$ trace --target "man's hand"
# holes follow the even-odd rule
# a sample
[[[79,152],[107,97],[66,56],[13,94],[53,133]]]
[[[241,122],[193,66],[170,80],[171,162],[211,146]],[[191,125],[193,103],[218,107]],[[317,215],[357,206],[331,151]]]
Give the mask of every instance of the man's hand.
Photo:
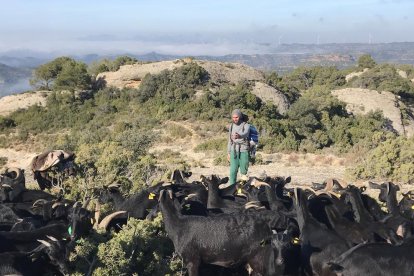
[[[237,133],[236,133],[232,135],[232,139],[239,139],[240,137],[241,136]]]

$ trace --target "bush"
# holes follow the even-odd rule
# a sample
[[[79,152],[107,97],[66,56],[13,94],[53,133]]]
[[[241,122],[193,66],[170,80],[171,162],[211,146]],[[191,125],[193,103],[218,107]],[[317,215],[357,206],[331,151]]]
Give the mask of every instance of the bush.
[[[358,67],[362,69],[367,68],[372,68],[376,66],[376,63],[372,57],[368,54],[363,54],[365,55],[361,55],[358,59]]]
[[[414,97],[414,84],[408,79],[402,78],[398,73],[395,67],[387,64],[378,65],[364,73],[358,77],[352,79],[349,83],[348,81],[348,86],[353,87],[372,89],[380,91],[389,91],[399,95],[404,98],[410,98]]]
[[[414,160],[414,138],[407,139],[402,137],[398,137],[394,139],[389,139],[380,143],[378,147],[372,149],[365,158],[361,158],[353,168],[347,171],[356,178],[369,179],[373,178],[391,181],[398,181],[408,183],[414,183],[414,166],[412,160]]]
[[[228,138],[218,138],[214,139],[211,139],[200,144],[196,146],[197,147],[193,150],[196,152],[216,151],[226,151]]]
[[[118,233],[114,234],[113,238],[107,242],[99,245],[97,254],[98,260],[98,268],[94,271],[94,275],[164,275],[175,272],[169,265],[173,255],[174,249],[172,243],[164,231],[162,224],[162,219],[159,215],[154,221],[142,220],[142,221],[130,218],[127,225]],[[174,269],[182,269],[174,264]]]

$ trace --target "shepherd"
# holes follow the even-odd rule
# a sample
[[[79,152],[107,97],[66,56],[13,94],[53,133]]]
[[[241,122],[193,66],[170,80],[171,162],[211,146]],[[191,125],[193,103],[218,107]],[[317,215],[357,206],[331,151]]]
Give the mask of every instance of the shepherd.
[[[249,136],[250,126],[247,122],[243,120],[243,114],[239,109],[235,109],[232,113],[232,122],[229,127],[228,143],[227,150],[227,158],[230,163],[230,177],[229,181],[228,186],[234,185],[236,183],[238,171],[240,170],[241,180],[247,181],[248,177],[247,175],[249,166]]]

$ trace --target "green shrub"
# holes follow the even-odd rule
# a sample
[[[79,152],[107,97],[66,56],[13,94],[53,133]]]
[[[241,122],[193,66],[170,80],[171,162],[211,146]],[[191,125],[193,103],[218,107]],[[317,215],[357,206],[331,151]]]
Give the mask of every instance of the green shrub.
[[[174,272],[169,265],[174,251],[173,244],[167,236],[163,229],[161,216],[158,216],[154,221],[142,220],[138,220],[130,218],[127,225],[118,233],[114,234],[113,238],[107,242],[99,245],[97,254],[98,260],[97,268],[94,272],[94,275],[130,275],[134,274],[141,275],[163,275]],[[182,269],[174,263],[174,269]]]
[[[414,169],[413,163],[414,157],[414,139],[412,138],[407,139],[402,137],[398,137],[394,139],[389,139],[380,143],[379,145],[368,152],[367,156],[361,158],[353,168],[348,171],[350,174],[356,178],[369,179],[373,178],[410,183],[414,183],[414,176],[412,173]]]
[[[9,129],[16,126],[16,123],[11,118],[0,116],[0,131],[5,131],[3,130]]]
[[[352,79],[349,83],[348,81],[348,86],[361,88],[365,88],[372,89],[380,91],[389,91],[401,96],[403,100],[408,97],[410,98],[414,97],[414,84],[408,79],[403,78],[398,74],[396,69],[394,66],[387,64],[381,64],[383,65],[378,65],[369,70],[358,77]]]

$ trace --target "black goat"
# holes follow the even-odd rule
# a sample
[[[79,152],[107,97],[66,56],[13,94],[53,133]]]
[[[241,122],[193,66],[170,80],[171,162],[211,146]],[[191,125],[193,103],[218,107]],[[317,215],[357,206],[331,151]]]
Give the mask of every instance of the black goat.
[[[64,275],[68,274],[67,251],[65,241],[60,241],[52,237],[48,241],[40,240],[36,244],[42,243],[31,251],[26,253],[24,252],[9,252],[0,254],[0,275],[23,275],[27,276],[36,275],[44,275],[53,273],[53,275],[59,274]]]
[[[349,185],[345,192],[346,196],[346,200],[351,204],[354,214],[355,221],[361,224],[361,226],[376,234],[380,238],[376,241],[389,241],[394,244],[398,244],[402,241],[391,228],[380,222],[375,221],[369,212],[365,208],[362,201],[361,197],[361,193],[359,189],[353,185]]]
[[[414,220],[414,191],[410,191],[406,193],[402,193],[403,198],[401,200],[398,205],[399,205],[400,211],[404,216],[412,220]]]
[[[119,189],[119,185],[111,185],[104,189],[101,193],[99,197],[99,202],[104,203],[113,202],[115,211],[126,211],[128,217],[133,217],[137,219],[145,219],[149,213],[149,210],[152,210],[157,204],[156,196],[159,192],[162,187],[163,183],[157,183],[159,184],[150,187],[136,194],[130,196],[126,198],[122,195]]]
[[[301,246],[301,259],[303,272],[308,275],[317,274],[321,274],[323,263],[329,260],[333,257],[338,256],[349,248],[350,244],[336,233],[328,229],[325,225],[320,223],[312,217],[308,209],[307,202],[305,195],[300,189],[295,190],[296,196],[296,202],[297,220],[301,234],[300,238]]]
[[[45,239],[49,236],[52,236],[59,240],[64,238],[68,239],[70,236],[68,232],[68,225],[61,223],[58,224],[50,225],[31,231],[13,232],[0,232],[0,242],[1,246],[0,249],[0,253],[12,251],[20,251],[27,252],[35,249],[38,244],[37,239]]]
[[[410,219],[406,218],[401,214],[398,206],[397,197],[397,192],[400,188],[398,186],[390,182],[386,183],[386,198],[387,206],[389,214],[385,220],[384,218],[384,223],[395,231],[400,236],[404,238],[411,237],[414,231],[414,227],[413,223]]]
[[[199,265],[202,263],[214,264],[226,267],[233,267],[247,263],[263,250],[263,245],[265,241],[270,239],[272,233],[270,228],[265,220],[258,216],[250,214],[235,214],[237,215],[223,214],[211,217],[191,216],[184,216],[177,210],[172,197],[172,192],[170,191],[168,196],[166,191],[162,191],[159,200],[160,208],[163,215],[166,230],[170,238],[173,242],[176,252],[182,257],[187,268],[190,276],[198,275]],[[254,262],[250,264],[255,271],[264,275],[271,275],[275,272],[266,270],[262,267],[255,267]],[[262,260],[262,262],[267,262],[267,260]]]
[[[0,174],[0,202],[13,201],[25,188],[25,181],[24,170],[17,168],[7,168],[4,174]]]
[[[396,246],[385,243],[377,243],[357,245],[341,255],[337,259],[327,263],[324,267],[324,271],[323,275],[358,275],[377,276],[400,275],[413,275],[414,267],[414,254],[412,254],[414,247],[414,239],[404,244]]]

